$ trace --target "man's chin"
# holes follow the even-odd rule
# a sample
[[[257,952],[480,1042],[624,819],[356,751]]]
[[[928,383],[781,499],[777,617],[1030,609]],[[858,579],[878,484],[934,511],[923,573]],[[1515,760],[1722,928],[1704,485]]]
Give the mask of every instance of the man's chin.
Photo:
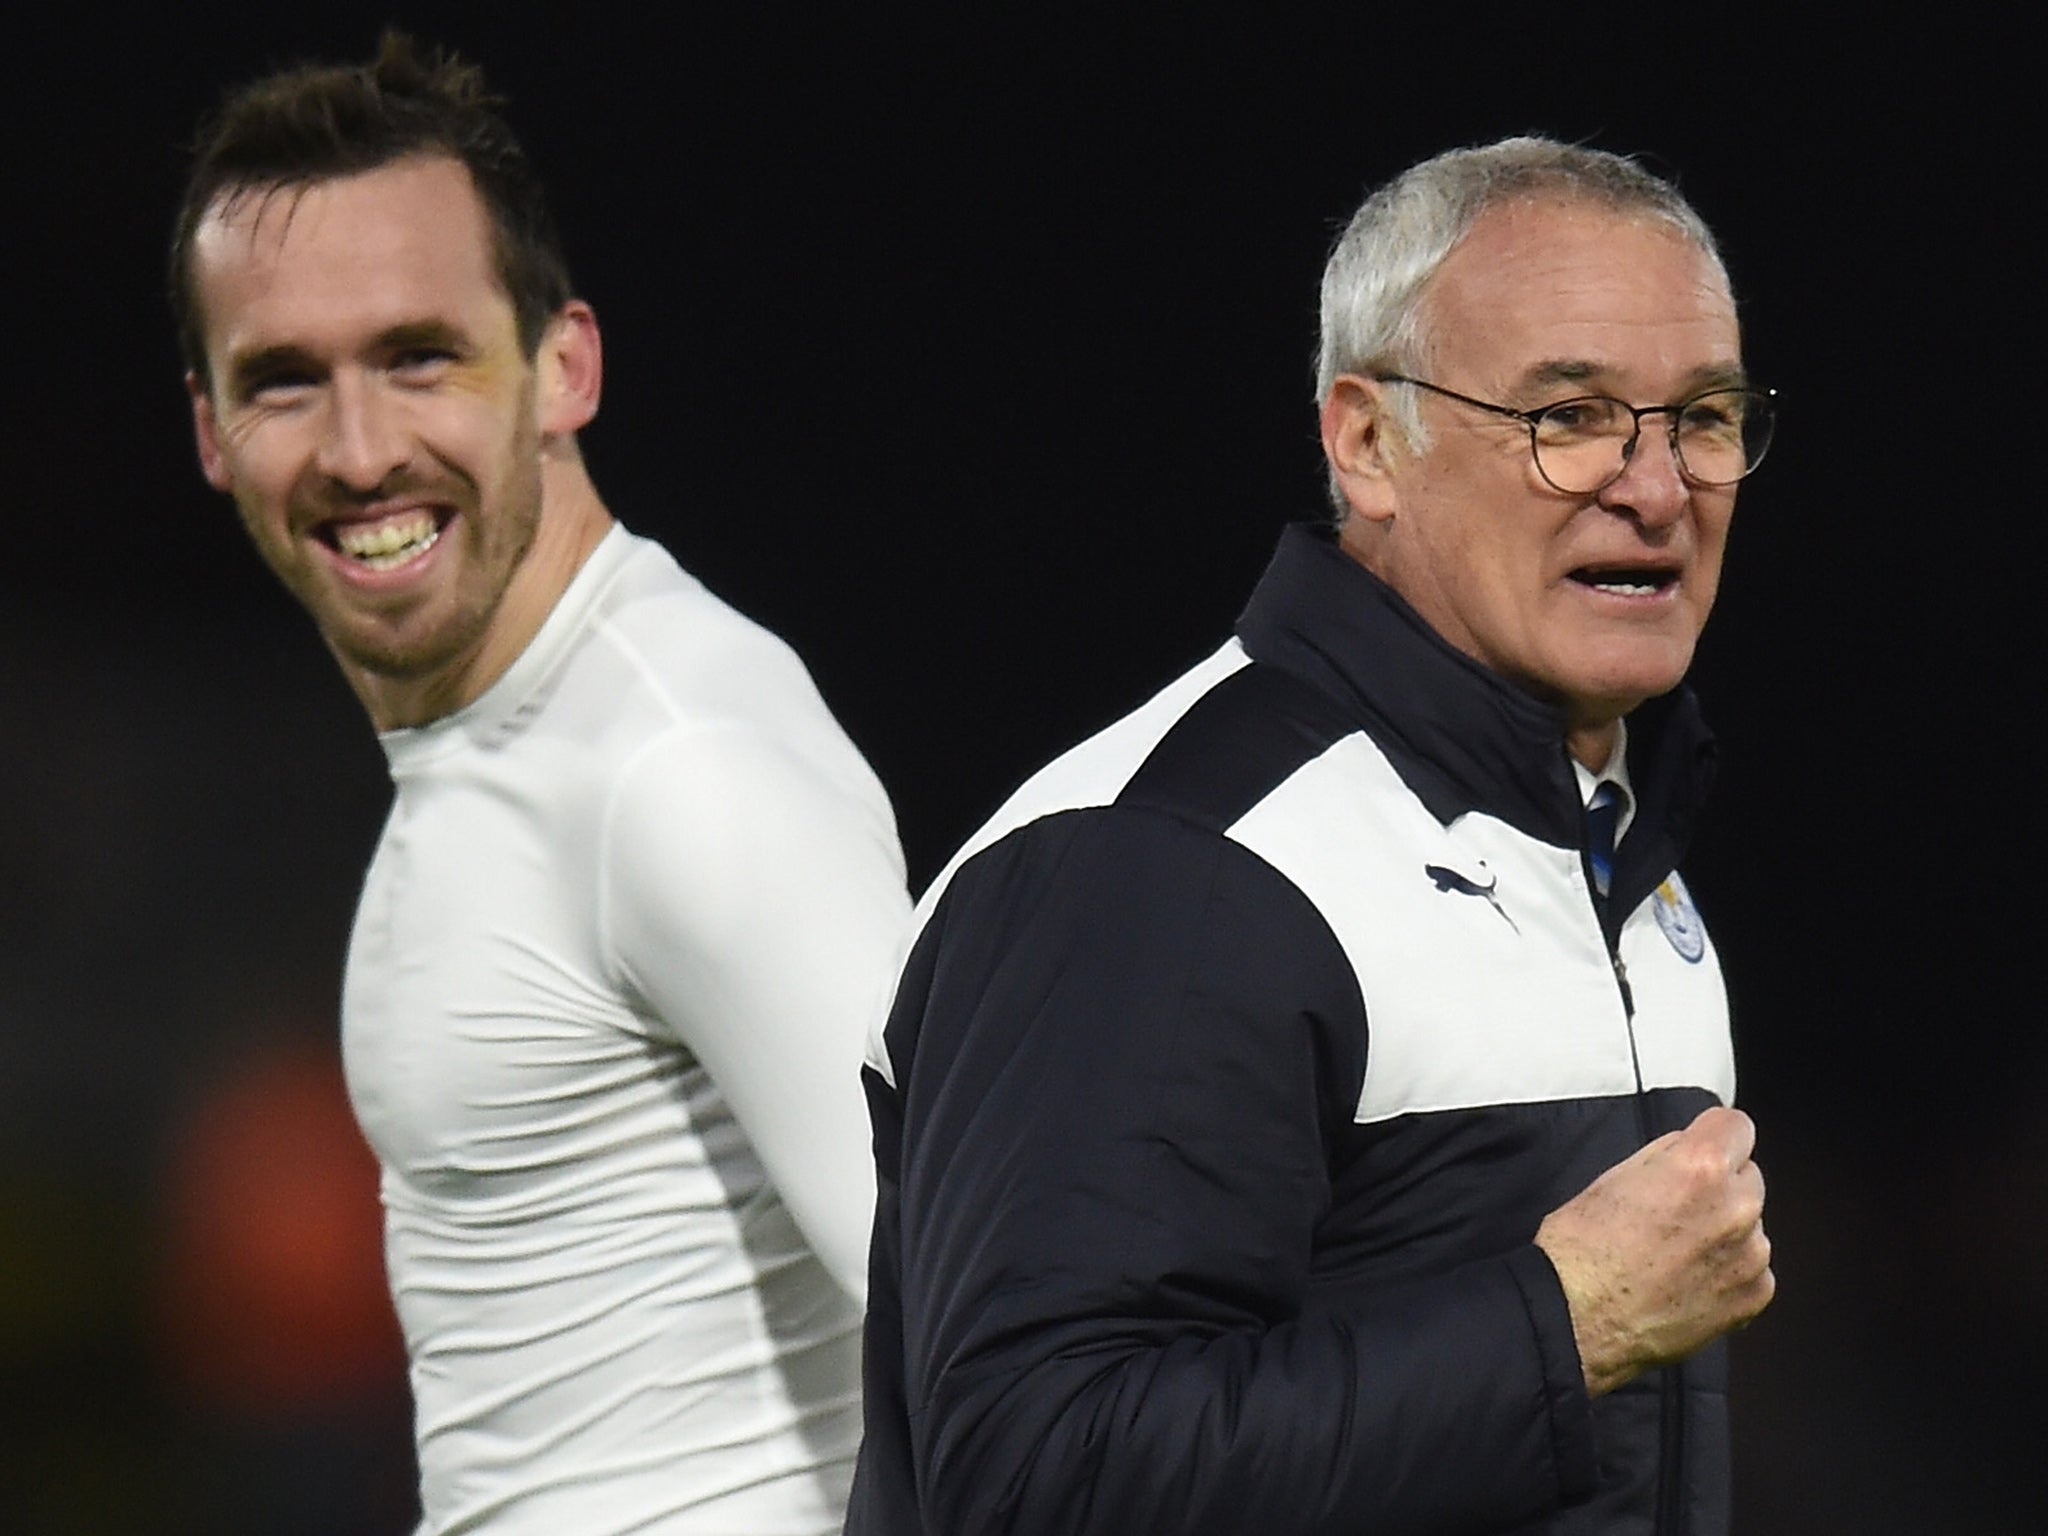
[[[1571,670],[1574,675],[1573,696],[1601,699],[1609,703],[1627,701],[1629,708],[1673,690],[1682,682],[1693,661],[1697,633],[1689,628],[1682,633],[1628,635],[1588,647]]]
[[[345,668],[380,682],[402,685],[424,683],[453,664],[464,648],[462,635],[450,632],[449,627],[415,624],[375,625],[346,623],[321,625],[323,635],[331,651]]]
[[[1574,727],[1624,718],[1644,703],[1670,692],[1683,681],[1685,669],[1657,668],[1578,679],[1564,698],[1566,712]]]

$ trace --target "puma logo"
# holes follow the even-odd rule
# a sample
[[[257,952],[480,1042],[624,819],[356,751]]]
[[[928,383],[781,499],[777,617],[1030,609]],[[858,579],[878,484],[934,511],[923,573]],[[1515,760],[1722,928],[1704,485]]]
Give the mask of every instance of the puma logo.
[[[1500,903],[1495,893],[1498,877],[1490,870],[1486,870],[1487,882],[1482,885],[1463,873],[1438,864],[1425,864],[1424,871],[1440,893],[1454,892],[1482,897],[1494,908],[1518,935],[1519,929],[1512,917]]]

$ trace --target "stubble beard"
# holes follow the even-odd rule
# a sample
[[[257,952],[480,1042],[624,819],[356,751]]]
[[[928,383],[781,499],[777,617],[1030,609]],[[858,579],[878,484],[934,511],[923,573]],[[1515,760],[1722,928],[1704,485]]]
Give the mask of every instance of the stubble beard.
[[[417,495],[455,507],[457,513],[439,535],[456,546],[435,551],[433,558],[456,565],[445,581],[421,600],[398,599],[388,608],[352,597],[313,561],[269,562],[292,595],[313,619],[323,639],[342,666],[382,680],[415,684],[457,667],[480,647],[510,585],[532,549],[540,519],[541,477],[537,444],[522,442],[514,447],[515,472],[508,478],[498,505],[486,509],[476,483],[455,475],[395,484],[383,494],[398,496]],[[299,526],[313,526],[332,509],[324,506]]]

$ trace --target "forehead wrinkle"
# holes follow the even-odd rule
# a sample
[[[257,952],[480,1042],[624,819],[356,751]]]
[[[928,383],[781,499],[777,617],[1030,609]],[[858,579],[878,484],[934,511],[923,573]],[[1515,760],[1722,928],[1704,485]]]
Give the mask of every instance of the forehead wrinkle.
[[[1587,359],[1562,358],[1542,360],[1526,368],[1516,383],[1522,388],[1535,388],[1551,384],[1589,384],[1606,371],[1604,365]]]
[[[1515,382],[1516,392],[1534,392],[1549,386],[1581,386],[1593,392],[1611,372],[1608,365],[1588,359],[1561,358],[1542,360],[1525,369]],[[1713,389],[1749,387],[1748,375],[1740,362],[1714,361],[1697,365],[1686,374],[1672,403]]]
[[[1664,222],[1570,200],[1539,199],[1496,207],[1481,215],[1434,272],[1418,298],[1417,317],[1438,355],[1454,338],[1469,342],[1506,327],[1524,330],[1536,344],[1545,328],[1583,325],[1614,333],[1614,343],[1626,346],[1631,332],[1726,318],[1735,324],[1735,309],[1725,272],[1714,254]],[[1617,366],[1620,358],[1608,358],[1605,334],[1574,341],[1558,337],[1571,350],[1540,359],[1520,372],[1525,382],[1581,382],[1603,362]],[[1643,258],[1658,275],[1654,288],[1642,273]]]

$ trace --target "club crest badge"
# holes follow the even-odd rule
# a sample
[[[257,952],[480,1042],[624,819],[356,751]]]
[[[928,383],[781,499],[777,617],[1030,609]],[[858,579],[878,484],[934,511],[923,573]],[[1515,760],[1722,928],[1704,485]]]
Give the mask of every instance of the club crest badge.
[[[1706,946],[1704,925],[1680,876],[1674,871],[1655,891],[1652,901],[1652,910],[1658,926],[1677,953],[1688,963],[1699,963],[1704,957]]]

